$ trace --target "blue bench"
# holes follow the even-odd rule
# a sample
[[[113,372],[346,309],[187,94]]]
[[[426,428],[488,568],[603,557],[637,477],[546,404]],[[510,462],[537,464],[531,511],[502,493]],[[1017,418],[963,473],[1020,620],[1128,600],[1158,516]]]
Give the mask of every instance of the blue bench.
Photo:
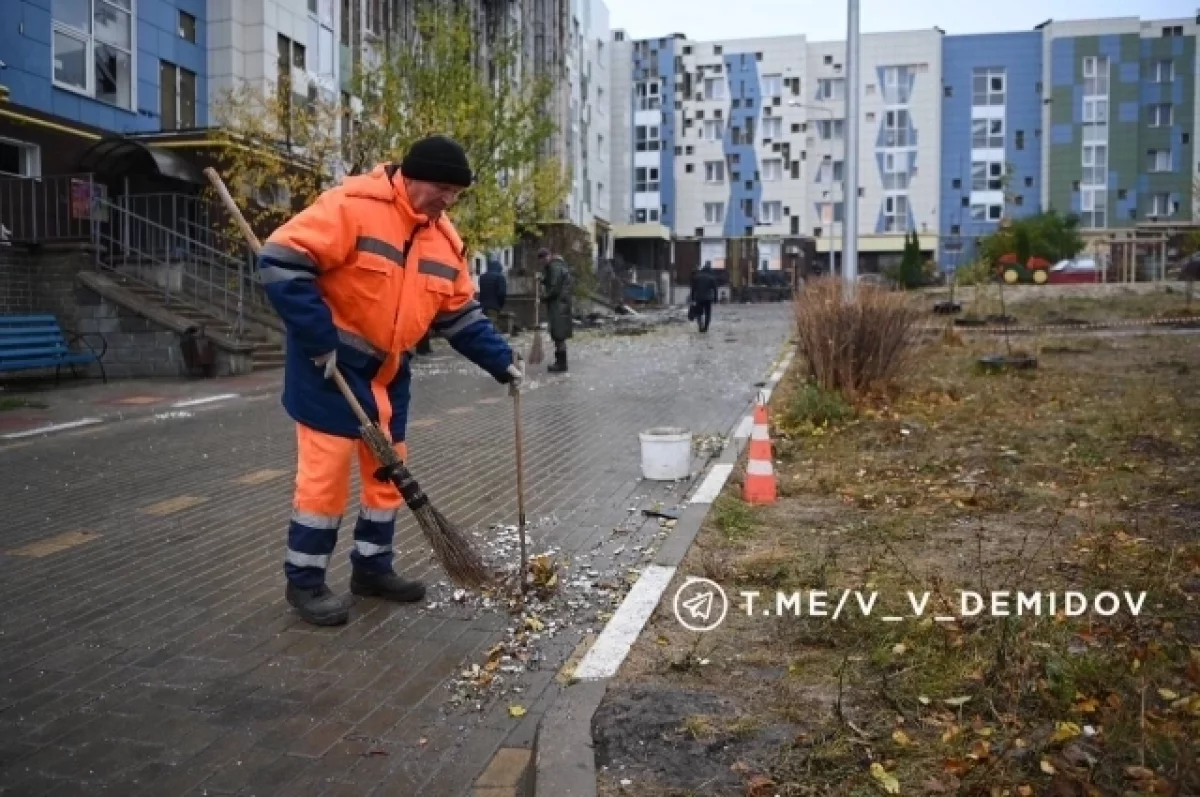
[[[69,366],[74,376],[76,365],[89,365],[94,363],[100,367],[103,382],[107,380],[101,359],[107,350],[107,341],[100,335],[104,348],[98,353],[83,336],[75,334],[67,336],[53,315],[40,315],[0,315],[0,373],[55,367],[56,384],[62,366]],[[77,342],[82,343],[88,351],[75,351],[70,346]]]

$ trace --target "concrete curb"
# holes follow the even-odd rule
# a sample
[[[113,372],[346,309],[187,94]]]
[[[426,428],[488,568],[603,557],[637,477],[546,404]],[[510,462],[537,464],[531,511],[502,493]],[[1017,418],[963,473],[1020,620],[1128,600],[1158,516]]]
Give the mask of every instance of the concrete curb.
[[[629,650],[657,606],[704,523],[715,501],[748,445],[752,428],[753,399],[744,414],[728,432],[729,443],[698,479],[673,532],[664,541],[650,565],[643,572],[576,669],[576,681],[566,687],[541,718],[534,750],[534,781],[527,797],[595,797],[597,775],[591,730],[592,719]],[[783,354],[774,362],[770,376],[758,393],[766,403],[790,367],[794,354],[785,343]]]

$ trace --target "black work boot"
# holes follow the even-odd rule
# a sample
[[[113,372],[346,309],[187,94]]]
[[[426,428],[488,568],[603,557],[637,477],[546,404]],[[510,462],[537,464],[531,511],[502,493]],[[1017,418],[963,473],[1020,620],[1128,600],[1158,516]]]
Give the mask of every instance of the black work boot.
[[[341,625],[347,623],[351,601],[348,595],[336,595],[324,584],[310,588],[297,586],[289,581],[286,592],[287,602],[296,609],[301,618],[310,623],[321,626]]]
[[[394,572],[380,573],[369,573],[353,568],[349,590],[355,595],[366,597],[376,597],[398,602],[417,602],[423,600],[425,595],[425,585],[418,581],[405,579]]]
[[[566,352],[555,352],[555,363],[547,367],[547,372],[562,373],[567,371],[567,356]]]

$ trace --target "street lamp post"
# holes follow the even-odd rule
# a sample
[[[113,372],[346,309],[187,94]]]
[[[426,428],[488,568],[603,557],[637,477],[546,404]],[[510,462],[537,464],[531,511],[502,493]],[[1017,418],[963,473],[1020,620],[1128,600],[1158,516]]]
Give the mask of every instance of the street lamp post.
[[[848,6],[846,121],[846,151],[844,171],[844,230],[849,229],[849,235],[844,235],[843,276],[848,296],[852,297],[857,282],[858,228],[858,194],[859,182],[858,173],[860,97],[859,0],[847,0]]]

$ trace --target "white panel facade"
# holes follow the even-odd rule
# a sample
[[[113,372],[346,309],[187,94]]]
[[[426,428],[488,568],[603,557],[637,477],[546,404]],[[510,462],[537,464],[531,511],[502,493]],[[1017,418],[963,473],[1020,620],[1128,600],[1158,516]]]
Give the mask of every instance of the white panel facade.
[[[590,8],[587,50],[591,66],[590,90],[587,99],[590,111],[589,174],[592,185],[591,194],[593,215],[601,221],[610,222],[612,218],[611,203],[611,157],[612,139],[611,106],[612,81],[610,16],[606,5],[598,0],[590,0]]]
[[[801,164],[801,172],[806,188],[806,197],[801,232],[817,239],[819,248],[838,248],[843,234],[845,159],[845,42],[810,42],[806,48],[807,73],[799,102],[802,106],[805,156]]]
[[[884,235],[894,239],[886,249],[902,250],[904,233],[912,228],[921,234],[936,234],[938,227],[942,90],[941,70],[942,34],[934,30],[864,35],[860,50],[863,56],[862,83],[862,116],[860,127],[859,182],[863,190],[859,208],[859,236]]]
[[[675,174],[677,212],[674,233],[680,237],[708,240],[725,236],[725,219],[749,194],[743,184],[750,180],[758,197],[753,228],[754,236],[772,240],[792,233],[791,217],[798,216],[797,231],[803,230],[804,188],[802,155],[804,110],[800,105],[806,69],[804,36],[704,42],[678,41],[683,71],[691,76],[690,89],[676,115],[677,145],[683,153],[676,157]],[[734,97],[754,94],[760,99],[755,109],[753,144],[757,170],[732,160],[729,139]],[[744,78],[738,73],[739,86],[730,86],[725,57],[751,53],[759,83],[758,88],[743,86]],[[735,172],[743,189],[734,192],[732,176]],[[745,234],[741,227],[734,233]]]
[[[614,224],[627,224],[632,222],[632,198],[633,160],[632,77],[633,55],[632,42],[625,38],[623,31],[615,31],[611,45],[611,94],[610,113],[611,146],[608,152],[610,166],[611,188],[609,192],[610,210],[610,221]]]

